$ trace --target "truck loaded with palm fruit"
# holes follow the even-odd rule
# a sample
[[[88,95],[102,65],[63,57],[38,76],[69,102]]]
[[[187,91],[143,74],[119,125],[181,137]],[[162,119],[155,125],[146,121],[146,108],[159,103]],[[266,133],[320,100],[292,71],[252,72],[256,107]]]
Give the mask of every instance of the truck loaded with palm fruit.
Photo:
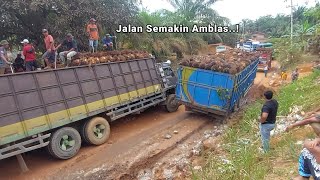
[[[0,75],[0,160],[40,148],[45,147],[53,157],[61,159],[69,159],[76,155],[80,148],[82,141],[94,145],[100,145],[106,142],[110,134],[110,122],[131,114],[141,112],[152,106],[163,105],[170,112],[176,111],[179,105],[175,102],[175,94],[176,78],[169,63],[157,63],[147,52],[137,51],[112,51],[92,54],[80,54],[72,63],[72,67],[41,71],[4,75]]]
[[[257,52],[249,52],[236,49],[231,49],[221,53],[217,53],[212,55],[188,57],[181,62],[177,72],[178,80],[176,91],[176,98],[178,102],[185,105],[186,110],[198,112],[212,115],[217,119],[223,120],[229,116],[235,109],[235,107],[240,105],[240,100],[246,95],[253,83],[256,76],[257,67],[259,62],[258,58],[260,54]]]

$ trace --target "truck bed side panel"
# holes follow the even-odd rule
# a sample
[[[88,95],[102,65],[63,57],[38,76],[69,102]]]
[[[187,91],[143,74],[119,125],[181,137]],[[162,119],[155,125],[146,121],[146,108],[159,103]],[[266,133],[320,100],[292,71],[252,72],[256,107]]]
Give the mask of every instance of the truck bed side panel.
[[[0,76],[0,145],[6,144],[23,138],[43,132],[98,114],[142,97],[161,91],[162,87],[161,82],[156,70],[154,59],[146,59],[144,60],[134,60],[126,62],[121,62],[105,64],[100,64],[91,67],[87,66],[53,70]]]
[[[207,70],[199,69],[188,67],[181,67],[178,71],[178,78],[179,80],[176,95],[178,99],[184,102],[190,103],[196,106],[199,106],[207,108],[215,108],[221,110],[226,109],[228,101],[224,98],[219,98],[220,89],[226,89],[231,92],[233,87],[234,81],[231,75],[211,71]]]
[[[237,84],[234,87],[233,93],[231,99],[230,105],[230,109],[234,107],[239,100],[245,95],[252,85],[256,76],[257,70],[257,68],[259,61],[257,60],[252,63],[236,76],[236,80]]]
[[[226,113],[231,111],[231,110],[245,93],[246,93],[252,84],[255,79],[258,61],[256,60],[247,67],[241,72],[234,76],[229,74],[200,69],[188,67],[183,66],[178,69],[178,84],[176,90],[176,98],[183,103],[187,105],[192,106],[203,109],[207,111],[214,112],[221,111],[219,112]]]

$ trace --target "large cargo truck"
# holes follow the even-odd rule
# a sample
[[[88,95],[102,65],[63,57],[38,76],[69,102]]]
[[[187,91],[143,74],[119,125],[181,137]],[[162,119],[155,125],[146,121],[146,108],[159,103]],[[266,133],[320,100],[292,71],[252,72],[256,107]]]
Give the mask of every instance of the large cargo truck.
[[[272,61],[273,57],[272,59],[273,50],[270,48],[258,48],[257,51],[261,54],[259,58],[258,71],[263,71],[266,65],[267,67],[268,65],[268,69],[271,69],[272,65]]]
[[[51,70],[16,74],[4,75],[0,76],[0,160],[36,149],[46,147],[52,156],[60,159],[69,159],[76,155],[80,148],[83,141],[93,145],[100,145],[106,142],[110,134],[110,127],[109,122],[134,113],[138,113],[152,106],[160,105],[164,105],[169,112],[177,111],[179,105],[175,102],[175,88],[177,80],[169,64],[165,63],[156,63],[154,58],[148,58],[121,62],[105,63],[93,65],[88,65]]]
[[[271,43],[260,43],[258,49],[257,47],[257,51],[261,54],[259,63],[258,67],[258,71],[263,71],[266,65],[267,67],[268,65],[268,69],[271,69],[272,65],[272,60],[274,59],[273,44]]]
[[[241,98],[244,97],[252,85],[256,76],[257,66],[260,60],[257,59],[239,73],[235,75],[196,68],[184,66],[180,66],[178,69],[178,83],[176,89],[176,98],[178,102],[185,105],[187,111],[193,111],[212,115],[221,120],[225,119],[229,114],[233,112],[236,106],[239,105]]]

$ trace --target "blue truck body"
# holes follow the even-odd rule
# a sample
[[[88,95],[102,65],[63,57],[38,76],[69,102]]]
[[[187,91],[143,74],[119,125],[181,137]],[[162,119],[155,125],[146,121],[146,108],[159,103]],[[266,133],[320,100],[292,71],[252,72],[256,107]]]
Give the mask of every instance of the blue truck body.
[[[239,103],[241,98],[246,94],[252,85],[256,76],[257,68],[259,61],[258,58],[238,74],[234,75],[207,70],[183,66],[179,66],[177,74],[178,74],[178,81],[176,89],[176,98],[180,103],[185,105],[187,109],[204,113],[209,114],[219,115],[224,117],[229,115],[233,111],[235,107]]]

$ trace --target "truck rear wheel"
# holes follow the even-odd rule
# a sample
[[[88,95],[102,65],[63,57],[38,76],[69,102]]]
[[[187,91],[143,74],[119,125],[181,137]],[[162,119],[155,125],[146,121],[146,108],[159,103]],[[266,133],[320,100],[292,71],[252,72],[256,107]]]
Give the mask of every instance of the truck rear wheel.
[[[54,157],[60,159],[69,159],[75,156],[78,152],[81,146],[81,137],[79,133],[76,129],[69,127],[64,127],[60,129],[59,129],[53,133],[53,134],[50,138],[50,142],[47,148],[50,154]]]
[[[84,140],[88,143],[94,145],[100,145],[105,143],[108,139],[110,135],[110,126],[108,122],[105,118],[99,117],[94,117],[85,123],[82,128],[82,135]]]
[[[167,97],[166,101],[166,105],[165,106],[167,111],[169,112],[173,112],[177,111],[177,110],[179,107],[179,105],[175,97],[175,94],[171,94]]]

